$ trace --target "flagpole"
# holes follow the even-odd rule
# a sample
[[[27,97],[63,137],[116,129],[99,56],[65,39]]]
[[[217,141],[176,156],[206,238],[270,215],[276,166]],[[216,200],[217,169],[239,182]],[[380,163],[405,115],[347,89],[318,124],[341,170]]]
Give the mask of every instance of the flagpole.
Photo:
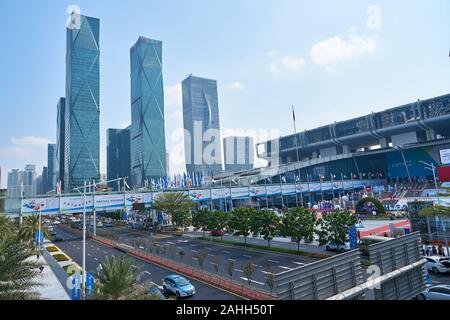
[[[95,237],[96,235],[96,215],[95,198],[96,188],[97,186],[94,178],[93,189],[93,233]]]
[[[296,126],[296,120],[294,106],[292,105],[293,120],[294,128],[295,139],[296,149],[297,162],[298,166],[297,172],[301,183],[301,179],[300,162],[298,144],[298,138]],[[297,189],[296,191],[296,196],[297,208],[298,206],[298,200]],[[303,208],[303,200],[302,191],[301,189],[302,206]]]

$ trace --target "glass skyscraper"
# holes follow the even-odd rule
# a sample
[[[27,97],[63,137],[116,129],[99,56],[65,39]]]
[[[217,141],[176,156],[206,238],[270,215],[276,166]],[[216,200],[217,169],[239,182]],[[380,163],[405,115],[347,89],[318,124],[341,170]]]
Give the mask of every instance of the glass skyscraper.
[[[120,178],[130,177],[131,173],[130,150],[130,127],[123,129],[107,129],[107,181],[112,180]],[[115,190],[119,189],[118,188],[118,183],[113,181],[109,186]],[[129,183],[130,179],[127,179],[128,184]],[[120,187],[123,188],[123,185]]]
[[[191,75],[182,82],[183,118],[185,133],[185,150],[186,170],[190,174],[202,172],[204,176],[211,176],[222,171],[222,162],[218,100],[217,81],[209,79],[197,77]]]
[[[47,163],[47,178],[46,176],[45,178],[43,173],[43,181],[46,177],[46,182],[47,184],[45,187],[45,192],[56,190],[56,148],[57,150],[56,144],[48,144]]]
[[[64,177],[65,191],[72,191],[73,188],[83,186],[84,182],[99,179],[100,174],[99,169],[100,148],[99,125],[100,104],[99,97],[100,74],[99,61],[100,56],[99,43],[99,19],[73,14],[71,19],[76,22],[67,28],[66,78],[65,131]]]
[[[132,122],[130,130],[131,138],[131,182],[133,186],[143,186],[145,180],[157,179],[166,176],[166,149],[165,140],[163,78],[162,73],[162,42],[150,39],[141,36],[130,50],[131,74],[131,118]]]
[[[225,166],[225,171],[232,172],[242,171],[246,170],[253,169],[254,157],[254,147],[253,138],[248,136],[231,136],[223,139],[224,158]]]
[[[61,181],[61,187],[64,188],[64,170],[65,156],[64,158],[65,150],[65,98],[61,97],[59,100],[57,106],[57,133],[56,156],[56,182]]]

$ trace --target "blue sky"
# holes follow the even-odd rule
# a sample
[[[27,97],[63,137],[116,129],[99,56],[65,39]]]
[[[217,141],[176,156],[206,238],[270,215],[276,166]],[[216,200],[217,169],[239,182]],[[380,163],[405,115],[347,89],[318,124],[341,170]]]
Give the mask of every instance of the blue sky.
[[[0,0],[0,7],[0,165],[2,169],[2,187],[6,186],[7,171],[13,168],[22,168],[28,163],[35,163],[40,171],[46,160],[46,143],[56,141],[56,105],[59,97],[65,95],[65,30],[68,5],[79,5],[82,14],[100,18],[102,172],[107,172],[104,159],[106,151],[105,138],[107,127],[125,127],[130,120],[129,49],[141,35],[163,41],[163,70],[166,100],[166,140],[171,149],[180,144],[171,140],[173,131],[181,126],[181,95],[179,83],[189,74],[217,79],[219,87],[219,105],[222,129],[275,129],[282,135],[293,133],[290,105],[295,105],[298,131],[383,109],[450,92],[450,27],[450,2],[446,0],[419,1],[405,0],[387,1],[343,0],[338,1],[262,0],[146,0],[92,0],[88,1],[18,0]],[[183,167],[179,161],[171,166],[174,172]],[[181,155],[174,151],[171,161],[181,159]]]

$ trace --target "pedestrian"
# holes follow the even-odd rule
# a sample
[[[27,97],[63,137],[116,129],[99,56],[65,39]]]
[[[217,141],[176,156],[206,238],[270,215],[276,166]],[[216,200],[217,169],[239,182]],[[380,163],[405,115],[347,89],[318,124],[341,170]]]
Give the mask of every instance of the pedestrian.
[[[437,255],[438,253],[438,249],[437,251],[436,246],[432,246],[432,253],[433,255]]]
[[[438,255],[440,256],[444,256],[444,250],[442,245],[440,244],[439,243],[438,250]]]
[[[430,251],[428,246],[427,245],[426,252],[426,256],[430,256]]]
[[[425,256],[426,254],[425,249],[422,247],[421,251],[422,249],[422,256]]]

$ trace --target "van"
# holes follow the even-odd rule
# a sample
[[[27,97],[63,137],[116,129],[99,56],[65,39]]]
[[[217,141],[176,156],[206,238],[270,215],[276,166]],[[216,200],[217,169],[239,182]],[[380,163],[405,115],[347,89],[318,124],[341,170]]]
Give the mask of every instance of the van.
[[[358,244],[359,244],[359,248],[362,254],[367,255],[368,255],[369,251],[368,247],[373,244],[374,244],[390,240],[391,240],[395,239],[390,237],[376,236],[364,236],[366,237],[361,237]]]

